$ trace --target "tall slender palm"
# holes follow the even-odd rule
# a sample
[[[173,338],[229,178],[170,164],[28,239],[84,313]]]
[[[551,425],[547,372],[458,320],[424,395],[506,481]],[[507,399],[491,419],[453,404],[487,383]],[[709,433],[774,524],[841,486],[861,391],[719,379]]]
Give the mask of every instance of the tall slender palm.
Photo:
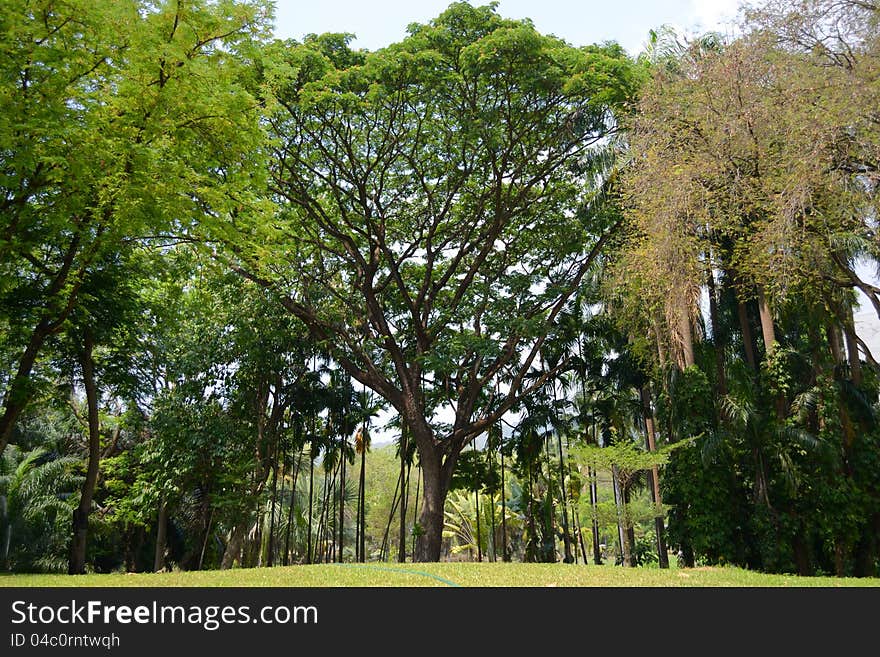
[[[361,423],[355,435],[355,452],[360,455],[360,464],[356,537],[356,560],[362,562],[366,561],[365,486],[366,455],[370,448],[371,439],[369,430],[371,419],[377,415],[383,408],[381,400],[371,394],[372,393],[364,387],[356,396],[356,408],[353,413]]]
[[[360,455],[360,469],[358,495],[357,522],[357,534],[356,561],[365,562],[365,546],[366,542],[365,537],[366,533],[365,518],[365,485],[366,455],[370,448],[370,438],[367,419],[358,430],[355,436],[355,452]]]
[[[555,561],[556,557],[555,538],[552,533],[552,516],[553,502],[552,470],[548,470],[545,478],[543,471],[542,457],[548,436],[549,417],[551,413],[546,394],[539,394],[532,396],[523,406],[523,413],[514,432],[512,449],[516,452],[515,464],[521,476],[527,480],[525,511],[527,515],[527,525],[526,560],[544,562]],[[544,522],[536,523],[536,511],[541,505],[545,510]]]

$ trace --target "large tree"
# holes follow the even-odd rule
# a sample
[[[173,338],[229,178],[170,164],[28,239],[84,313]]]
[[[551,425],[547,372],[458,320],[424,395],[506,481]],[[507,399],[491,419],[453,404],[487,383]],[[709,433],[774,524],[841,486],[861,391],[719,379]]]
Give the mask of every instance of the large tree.
[[[176,230],[204,212],[226,212],[241,201],[255,167],[256,106],[241,77],[241,48],[264,31],[270,13],[261,1],[246,2],[193,0],[12,1],[4,3],[0,26],[0,254],[0,384],[3,388],[3,409],[0,415],[0,452],[8,442],[18,419],[33,393],[32,376],[49,339],[63,331],[80,299],[83,285],[97,265],[130,241]]]
[[[423,481],[418,561],[439,560],[444,502],[460,451],[557,371],[530,378],[546,335],[613,230],[614,219],[586,208],[600,181],[588,163],[616,132],[615,112],[628,102],[638,77],[623,50],[614,45],[578,48],[537,32],[529,21],[506,20],[489,8],[456,3],[428,25],[411,25],[405,40],[373,54],[349,50],[345,34],[308,37],[303,44],[280,44],[263,60],[273,153],[270,179],[279,210],[271,222],[249,228],[242,220],[231,250],[233,265],[243,274],[279,291],[283,306],[302,320],[349,374],[385,398],[400,415],[419,451]]]

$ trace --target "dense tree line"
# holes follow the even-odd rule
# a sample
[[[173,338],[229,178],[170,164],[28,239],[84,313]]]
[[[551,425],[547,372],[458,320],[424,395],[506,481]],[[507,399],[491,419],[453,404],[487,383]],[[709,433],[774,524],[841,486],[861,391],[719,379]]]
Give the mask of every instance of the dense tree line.
[[[397,43],[372,53],[350,48],[350,34],[309,35],[300,42],[271,39],[271,7],[260,1],[10,2],[2,17],[0,309],[0,564],[11,570],[130,571],[267,566],[338,561],[459,559],[638,564],[731,563],[768,571],[877,576],[880,551],[880,440],[877,364],[853,317],[860,299],[880,314],[880,291],[865,272],[877,263],[879,10],[873,3],[774,0],[744,14],[740,36],[686,39],[662,28],[636,60],[615,44],[575,47],[485,7],[456,3]],[[377,431],[394,443],[375,449]]]
[[[655,73],[644,88],[630,134],[630,161],[621,188],[630,221],[623,247],[616,255],[609,287],[636,350],[657,383],[662,414],[660,425],[668,441],[697,436],[692,445],[674,455],[663,477],[672,540],[681,546],[688,564],[698,557],[763,569],[864,575],[876,573],[878,530],[876,363],[868,345],[857,335],[854,317],[857,294],[877,308],[876,289],[865,280],[865,266],[876,264],[877,134],[878,8],[871,3],[806,2],[796,7],[777,2],[749,14],[748,33],[729,43],[710,36],[687,46],[671,43],[655,50]]]

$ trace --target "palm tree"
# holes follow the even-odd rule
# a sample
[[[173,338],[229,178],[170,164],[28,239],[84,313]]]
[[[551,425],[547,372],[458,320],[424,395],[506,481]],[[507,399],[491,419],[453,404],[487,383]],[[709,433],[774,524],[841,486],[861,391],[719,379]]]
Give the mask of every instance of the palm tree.
[[[5,570],[26,570],[62,571],[68,562],[63,547],[67,540],[67,523],[77,498],[73,493],[82,482],[83,477],[74,473],[81,460],[75,457],[61,457],[41,447],[22,453],[15,445],[8,445],[0,460],[0,556]]]
[[[513,437],[513,448],[516,453],[515,464],[521,476],[527,480],[525,512],[527,516],[528,536],[526,544],[526,561],[550,562],[556,560],[556,546],[552,524],[554,502],[553,498],[552,471],[549,467],[545,478],[543,473],[542,458],[549,435],[550,416],[551,410],[545,390],[534,395],[523,404],[524,413],[517,425]],[[537,505],[544,506],[544,523],[535,523]]]
[[[370,437],[368,427],[368,422],[366,419],[363,425],[358,430],[355,436],[355,452],[360,455],[360,470],[358,494],[356,554],[356,561],[365,562],[365,465],[366,454],[370,448]]]
[[[358,496],[357,524],[356,529],[356,561],[365,562],[366,558],[365,541],[366,530],[365,523],[365,472],[366,454],[369,450],[371,440],[369,430],[371,418],[378,414],[383,407],[381,400],[374,397],[365,386],[356,398],[357,407],[354,416],[360,420],[361,424],[355,435],[355,452],[361,456]]]

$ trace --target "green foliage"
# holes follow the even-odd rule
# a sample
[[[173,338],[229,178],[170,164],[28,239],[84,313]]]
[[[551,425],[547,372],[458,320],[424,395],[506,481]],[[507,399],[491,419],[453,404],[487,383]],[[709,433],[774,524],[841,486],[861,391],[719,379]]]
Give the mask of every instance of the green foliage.
[[[477,521],[477,502],[479,506],[480,524],[479,543],[484,560],[488,560],[493,548],[500,556],[501,546],[501,522],[504,515],[511,536],[522,530],[522,520],[509,505],[502,505],[500,493],[494,495],[480,492],[478,502],[475,494],[464,491],[454,491],[447,500],[443,534],[444,538],[451,539],[450,555],[458,555],[466,551],[476,553],[478,544]],[[495,535],[492,534],[494,513]]]
[[[74,471],[79,459],[56,455],[39,446],[25,453],[10,444],[0,458],[0,556],[4,570],[39,572],[63,571],[66,567],[66,552],[68,529],[75,502],[74,492],[81,479]]]

